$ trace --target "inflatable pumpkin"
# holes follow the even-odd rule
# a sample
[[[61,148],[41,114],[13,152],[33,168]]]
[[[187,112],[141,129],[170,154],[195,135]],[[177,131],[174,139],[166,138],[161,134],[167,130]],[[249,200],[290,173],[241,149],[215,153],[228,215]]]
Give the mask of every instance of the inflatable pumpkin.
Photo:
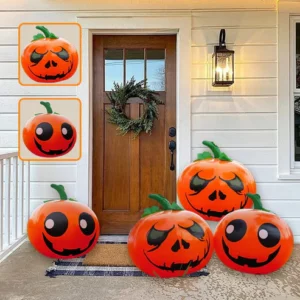
[[[252,201],[248,198],[247,193],[256,193],[256,183],[250,171],[237,161],[233,161],[224,153],[220,151],[219,147],[212,142],[207,141],[203,141],[203,144],[210,148],[214,155],[213,158],[210,152],[206,152],[199,154],[197,160],[185,168],[179,177],[177,185],[177,190],[180,201],[184,208],[192,211],[198,214],[206,220],[217,221],[229,213],[237,209],[248,208],[252,207]]]
[[[199,216],[195,213],[183,210],[175,203],[170,204],[168,200],[161,196],[156,194],[150,194],[149,197],[157,201],[161,204],[163,211],[160,211],[158,207],[147,208],[143,216],[130,232],[128,240],[128,248],[129,254],[134,264],[142,271],[151,276],[166,278],[181,276],[195,272],[206,266],[212,256],[213,250],[213,235],[207,223]]]
[[[43,26],[36,26],[36,28],[42,32],[34,36],[32,42],[28,45],[26,47],[21,57],[21,63],[24,71],[33,81],[39,82],[54,83],[69,79],[76,71],[78,64],[78,54],[76,49],[67,40],[58,37]]]
[[[76,129],[69,119],[61,115],[54,113],[49,102],[42,101],[39,103],[46,108],[47,112],[46,114],[38,114],[27,122],[23,130],[23,139],[24,143],[30,152],[41,157],[56,157],[64,155],[71,151],[76,143],[77,135]]]
[[[256,194],[247,194],[254,201],[254,209],[237,210],[224,217],[217,226],[214,236],[214,243],[217,255],[222,262],[230,268],[242,272],[257,274],[265,274],[273,272],[282,267],[288,260],[292,254],[293,244],[293,235],[291,230],[287,224],[279,217],[273,213],[263,208],[260,200],[260,196]]]
[[[34,210],[28,222],[27,229],[29,239],[31,243],[37,251],[46,256],[51,258],[66,259],[79,257],[88,253],[96,244],[99,236],[100,230],[98,219],[92,210],[85,205],[80,203],[75,200],[68,198],[62,185],[51,184],[51,187],[58,191],[60,196],[60,200],[47,201]]]

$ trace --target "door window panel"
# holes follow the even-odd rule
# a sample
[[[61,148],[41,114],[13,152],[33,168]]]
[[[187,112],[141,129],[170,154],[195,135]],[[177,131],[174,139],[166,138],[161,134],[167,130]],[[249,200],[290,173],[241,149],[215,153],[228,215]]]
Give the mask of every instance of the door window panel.
[[[145,79],[145,72],[144,49],[126,49],[126,81],[131,81],[129,80],[133,77],[138,82]]]
[[[107,49],[104,51],[105,57],[105,91],[111,91],[114,86],[113,83],[115,82],[119,84],[123,84],[124,78],[124,66],[123,49]]]

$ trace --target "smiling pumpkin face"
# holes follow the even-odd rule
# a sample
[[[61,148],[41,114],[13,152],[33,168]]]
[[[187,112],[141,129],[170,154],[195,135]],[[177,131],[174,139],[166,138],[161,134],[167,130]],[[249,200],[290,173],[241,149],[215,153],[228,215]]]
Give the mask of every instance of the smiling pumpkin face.
[[[62,186],[50,185],[54,188],[59,191],[62,199],[47,202],[36,209],[32,214],[28,222],[27,228],[29,240],[36,250],[47,257],[54,258],[68,259],[82,256],[88,253],[96,244],[100,233],[100,228],[98,220],[93,211],[86,206],[71,199],[69,201]]]
[[[176,208],[173,203],[171,207],[167,200],[157,195],[150,195],[149,197],[164,203],[163,206],[166,210],[161,212],[157,212],[142,218],[134,227],[129,234],[128,245],[129,255],[136,266],[148,275],[152,276],[165,278],[182,276],[186,274],[190,274],[196,272],[208,264],[213,252],[213,235],[207,223],[200,217],[194,213],[182,210],[171,210]]]
[[[22,67],[27,75],[33,80],[37,82],[51,83],[58,82],[68,79],[73,76],[77,69],[78,63],[78,54],[76,49],[66,40],[56,36],[43,26],[36,26],[37,30],[42,30],[43,34],[37,34],[29,45],[25,48],[21,58]]]
[[[217,255],[222,262],[230,268],[242,272],[257,274],[265,274],[273,272],[282,267],[288,260],[291,255],[293,247],[293,235],[288,225],[280,218],[274,214],[263,209],[258,195],[248,194],[253,200],[255,209],[238,210],[229,214],[221,220],[216,229],[214,237],[214,243]]]
[[[72,150],[76,142],[77,136],[76,129],[70,120],[65,117],[53,112],[49,102],[45,102],[41,101],[40,103],[47,108],[47,114],[39,114],[28,121],[23,129],[23,140],[28,150],[34,154],[41,157],[58,157],[66,154]]]
[[[192,211],[198,214],[206,220],[217,221],[224,217],[227,214],[237,209],[248,208],[252,207],[252,201],[248,198],[247,193],[256,193],[256,187],[255,181],[250,171],[241,164],[228,158],[213,142],[204,141],[203,144],[210,147],[215,157],[214,159],[208,151],[198,155],[198,159],[187,167],[184,170],[179,177],[177,186],[178,196],[184,208]]]

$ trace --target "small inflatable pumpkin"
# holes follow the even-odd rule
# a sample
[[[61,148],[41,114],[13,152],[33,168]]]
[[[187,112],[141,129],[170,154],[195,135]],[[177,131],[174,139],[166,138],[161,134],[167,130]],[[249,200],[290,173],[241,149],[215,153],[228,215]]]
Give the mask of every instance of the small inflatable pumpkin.
[[[43,34],[39,33],[33,37],[32,42],[28,45],[26,47],[21,57],[21,63],[24,71],[31,79],[37,82],[50,83],[60,82],[61,81],[66,80],[73,76],[76,71],[78,64],[78,54],[76,49],[67,40],[58,37],[43,26],[36,26],[36,29],[40,30]]]
[[[288,260],[292,253],[294,240],[292,232],[288,225],[279,217],[273,213],[263,208],[259,194],[247,194],[253,201],[254,205],[254,209],[237,210],[224,217],[217,226],[214,236],[214,243],[217,255],[222,262],[230,268],[242,272],[257,274],[265,274],[273,272],[282,267]]]
[[[75,200],[68,198],[62,185],[51,184],[51,187],[58,191],[60,196],[60,200],[47,201],[34,210],[28,222],[27,229],[29,240],[36,250],[47,257],[61,259],[67,259],[79,257],[84,255],[91,251],[96,244],[99,236],[100,230],[98,219],[92,210],[85,205],[80,203]]]
[[[237,161],[233,161],[224,153],[220,151],[219,147],[212,142],[207,141],[203,141],[204,145],[210,148],[214,155],[213,158],[210,152],[206,152],[199,154],[197,160],[185,168],[178,179],[177,188],[178,195],[181,203],[185,209],[190,210],[198,214],[206,220],[217,221],[229,213],[237,209],[248,208],[252,207],[252,201],[248,198],[247,193],[256,193],[256,183],[250,171]]]
[[[69,153],[73,148],[76,142],[77,136],[76,128],[69,119],[57,113],[54,113],[49,102],[42,101],[39,103],[46,108],[47,112],[46,114],[38,114],[27,122],[23,130],[23,140],[28,150],[34,154],[41,157],[58,157]]]
[[[148,275],[152,276],[165,278],[182,276],[193,273],[206,266],[211,258],[213,251],[213,235],[207,223],[199,216],[192,212],[183,210],[175,203],[170,204],[168,200],[161,196],[156,194],[150,194],[149,198],[156,200],[161,204],[163,211],[161,211],[156,206],[146,209],[142,218],[137,223],[131,231],[128,240],[128,248],[129,254],[132,260],[137,267]]]

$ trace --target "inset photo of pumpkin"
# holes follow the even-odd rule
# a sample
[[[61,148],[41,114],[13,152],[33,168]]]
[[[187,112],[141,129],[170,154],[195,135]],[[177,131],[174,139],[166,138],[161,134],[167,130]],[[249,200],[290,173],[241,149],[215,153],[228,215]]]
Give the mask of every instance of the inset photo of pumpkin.
[[[81,81],[81,26],[77,23],[22,23],[19,27],[19,84],[24,85],[79,85]]]
[[[21,160],[30,161],[50,160],[59,161],[75,161],[80,159],[81,155],[81,101],[76,98],[46,98],[40,99],[24,98],[19,101],[18,114],[18,135],[19,157]]]

